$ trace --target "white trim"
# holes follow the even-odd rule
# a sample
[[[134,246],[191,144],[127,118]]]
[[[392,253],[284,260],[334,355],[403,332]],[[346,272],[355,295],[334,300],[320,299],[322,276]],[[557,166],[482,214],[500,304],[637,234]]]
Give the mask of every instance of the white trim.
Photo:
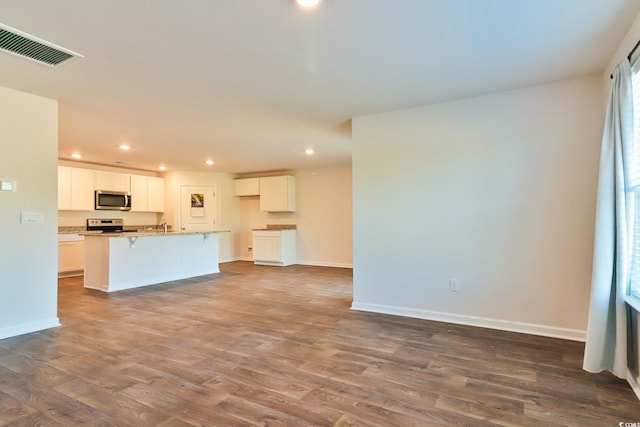
[[[640,299],[639,299],[634,296],[628,295],[626,296],[625,297],[625,302],[635,310],[639,312],[640,312]]]
[[[54,317],[49,319],[41,320],[3,328],[0,328],[0,339],[2,339],[16,336],[30,333],[42,330],[60,326],[60,323],[58,317]]]
[[[317,266],[323,267],[346,268],[353,269],[353,264],[345,263],[326,262],[316,261],[297,261],[296,263],[300,265]]]
[[[221,258],[219,259],[219,263],[225,263],[237,261],[238,261],[242,260],[237,258],[237,257],[230,257],[226,258]]]
[[[351,308],[353,310],[363,311],[408,317],[480,327],[515,332],[524,333],[543,336],[584,342],[586,339],[586,331],[582,330],[563,328],[520,322],[464,315],[401,307],[356,302],[354,301]]]
[[[323,267],[344,268],[353,269],[353,264],[341,263],[326,262],[304,261],[297,261],[296,264],[299,265],[316,266]],[[245,261],[252,262],[254,261],[252,257],[247,257],[239,256],[237,257],[231,257],[222,259],[218,262],[223,263],[238,261]]]
[[[632,389],[635,393],[639,400],[640,400],[640,384],[638,383],[638,379],[633,377],[631,372],[628,368],[627,371],[627,380]]]

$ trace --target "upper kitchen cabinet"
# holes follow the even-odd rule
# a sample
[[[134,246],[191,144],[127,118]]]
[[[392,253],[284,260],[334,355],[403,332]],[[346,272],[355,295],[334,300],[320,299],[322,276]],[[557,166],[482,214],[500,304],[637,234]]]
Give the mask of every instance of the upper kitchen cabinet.
[[[132,207],[131,211],[144,212],[164,212],[164,178],[135,175],[130,175],[131,197]]]
[[[68,167],[58,166],[58,210],[69,210],[71,205],[71,169]]]
[[[241,179],[234,179],[234,196],[260,196],[260,178],[245,178]]]
[[[260,210],[271,212],[292,212],[296,210],[295,185],[295,177],[288,175],[282,176],[265,177],[259,179],[260,195]]]
[[[130,184],[129,175],[124,173],[109,172],[101,171],[96,172],[96,190],[111,191],[123,192],[130,193]]]
[[[59,166],[58,169],[58,210],[94,210],[94,191],[96,180],[96,172],[92,170]]]
[[[152,212],[164,212],[165,208],[165,195],[164,178],[156,177],[148,177],[148,194],[147,198],[148,204],[148,210]]]

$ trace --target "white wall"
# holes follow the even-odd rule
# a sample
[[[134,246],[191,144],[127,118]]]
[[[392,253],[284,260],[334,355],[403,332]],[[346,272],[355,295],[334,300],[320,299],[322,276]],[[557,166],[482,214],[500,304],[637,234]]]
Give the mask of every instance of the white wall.
[[[600,75],[596,75],[517,90],[353,119],[354,228],[354,308],[578,339],[584,339],[589,299],[597,172],[603,116]],[[456,293],[449,291],[449,278],[459,278],[461,290]]]
[[[55,101],[1,87],[0,88],[0,146],[2,150],[0,157],[0,179],[17,181],[17,192],[0,192],[0,338],[22,334],[58,325],[57,310],[57,185],[58,107]],[[20,224],[20,212],[38,212],[43,214],[44,224]]]
[[[219,233],[219,255],[221,262],[236,260],[242,256],[241,247],[239,243],[242,230],[242,222],[238,198],[233,195],[233,175],[220,172],[197,172],[175,171],[165,173],[165,204],[166,208],[164,218],[173,227],[179,227],[180,219],[180,190],[182,186],[215,186],[217,191],[217,230],[230,230],[230,233]]]
[[[292,170],[284,173],[296,176],[296,211],[288,213],[268,213],[259,210],[259,197],[255,196],[240,198],[241,213],[243,220],[240,242],[244,259],[251,259],[251,253],[246,250],[252,245],[251,230],[265,228],[267,224],[295,224],[297,228],[296,238],[297,260],[299,264],[352,268],[352,177],[350,165],[332,167]]]

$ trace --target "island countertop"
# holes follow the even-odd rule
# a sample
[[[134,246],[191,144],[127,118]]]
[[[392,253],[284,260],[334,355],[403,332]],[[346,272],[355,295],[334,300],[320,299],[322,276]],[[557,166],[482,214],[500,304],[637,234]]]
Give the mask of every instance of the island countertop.
[[[210,230],[194,232],[180,231],[167,233],[154,231],[124,232],[86,232],[80,233],[84,238],[84,254],[85,262],[84,287],[105,292],[112,292],[210,274],[219,273],[219,234],[225,230]]]

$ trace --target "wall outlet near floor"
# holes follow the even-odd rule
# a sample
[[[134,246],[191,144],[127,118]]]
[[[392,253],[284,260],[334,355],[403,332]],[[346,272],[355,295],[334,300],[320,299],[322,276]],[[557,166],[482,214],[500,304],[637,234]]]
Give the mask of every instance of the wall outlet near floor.
[[[252,251],[252,247],[248,247],[247,252],[251,253]]]
[[[449,290],[452,292],[458,292],[460,289],[460,280],[455,278],[453,278],[449,280]]]

